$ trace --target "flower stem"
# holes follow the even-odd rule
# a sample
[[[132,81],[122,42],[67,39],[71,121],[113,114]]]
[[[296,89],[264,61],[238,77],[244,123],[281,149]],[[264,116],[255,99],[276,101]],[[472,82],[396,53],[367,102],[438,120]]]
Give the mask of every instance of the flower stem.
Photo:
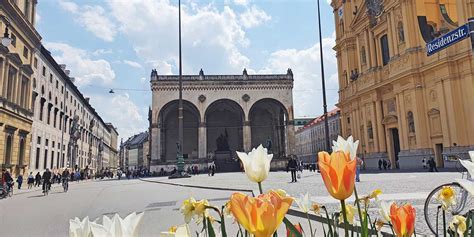
[[[258,182],[258,185],[260,194],[263,194],[263,190],[262,187],[261,182]]]
[[[359,216],[359,220],[361,225],[361,229],[363,229],[362,223],[364,222],[364,218],[363,218],[360,206],[360,202],[356,188],[356,186],[354,186],[354,191],[356,202],[357,207]]]
[[[314,236],[313,230],[311,222],[309,215],[309,213],[305,213],[307,214],[307,218],[311,234],[311,237],[315,237]]]
[[[348,237],[349,237],[348,224],[347,215],[346,211],[345,200],[341,200],[341,202],[340,200],[341,204],[342,211],[344,223],[345,236]]]

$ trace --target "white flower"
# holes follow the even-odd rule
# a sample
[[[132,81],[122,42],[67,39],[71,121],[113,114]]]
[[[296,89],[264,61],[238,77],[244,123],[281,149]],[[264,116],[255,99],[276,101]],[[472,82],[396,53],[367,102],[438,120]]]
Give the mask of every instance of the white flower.
[[[376,202],[378,206],[380,215],[385,219],[385,221],[389,222],[391,221],[390,216],[390,207],[393,203],[394,202],[387,203],[389,202],[382,201],[378,199],[376,199]]]
[[[470,193],[472,195],[474,195],[474,182],[469,180],[463,179],[455,179],[455,181],[461,185],[463,189],[464,189]]]
[[[355,159],[355,158],[357,155],[357,149],[359,144],[359,140],[358,140],[354,142],[352,136],[349,136],[347,140],[346,140],[340,136],[339,135],[337,141],[333,141],[332,151],[334,152],[338,151],[342,151],[345,153],[350,153],[350,156],[351,160]]]
[[[300,194],[300,198],[296,198],[295,201],[299,208],[302,212],[307,213],[311,210],[312,204],[310,200],[310,197],[308,193],[307,193],[304,195]]]
[[[137,214],[133,212],[123,219],[116,213],[111,219],[106,216],[103,216],[103,221],[102,225],[94,223],[91,226],[92,233],[94,237],[138,237],[138,230],[137,228],[141,221],[144,213]]]
[[[260,183],[266,179],[270,170],[270,163],[274,154],[267,154],[267,149],[260,145],[259,145],[257,149],[253,148],[252,151],[247,154],[243,152],[236,152],[241,161],[243,165],[245,172],[250,180],[254,182]]]
[[[191,237],[191,233],[188,225],[186,224],[182,225],[181,225],[174,228],[171,228],[169,231],[160,233],[160,237]]]
[[[469,151],[469,153],[471,161],[465,160],[459,160],[461,164],[462,165],[466,168],[469,173],[471,177],[474,177],[474,151]]]
[[[72,237],[89,237],[91,233],[91,223],[88,216],[81,221],[79,218],[75,217],[74,219],[69,220],[69,236]]]

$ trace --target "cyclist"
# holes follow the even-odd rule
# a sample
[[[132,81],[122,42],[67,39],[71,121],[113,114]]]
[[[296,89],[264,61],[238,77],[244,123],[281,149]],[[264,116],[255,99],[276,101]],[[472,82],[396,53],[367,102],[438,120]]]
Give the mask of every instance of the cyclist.
[[[3,169],[2,176],[2,184],[4,191],[2,191],[6,194],[13,191],[13,177],[12,179],[11,175],[8,170]]]
[[[42,190],[43,188],[43,193],[45,193],[48,188],[49,191],[51,184],[51,177],[52,175],[48,168],[47,168],[45,172],[44,171],[42,178],[43,176],[43,183]]]
[[[68,188],[68,183],[70,176],[70,174],[67,167],[62,173],[62,178],[64,191],[66,192]]]

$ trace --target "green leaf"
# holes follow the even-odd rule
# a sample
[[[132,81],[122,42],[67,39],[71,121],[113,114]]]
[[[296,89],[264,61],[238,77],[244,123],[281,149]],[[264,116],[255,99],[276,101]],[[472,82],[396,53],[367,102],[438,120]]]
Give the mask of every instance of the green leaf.
[[[467,237],[468,236],[469,228],[471,220],[471,213],[470,210],[467,214],[466,223],[466,227],[467,227],[465,232],[464,233],[464,237]]]
[[[216,236],[215,233],[214,229],[210,220],[210,218],[206,218],[207,225],[208,231],[208,236],[210,237],[214,237]]]
[[[284,217],[283,222],[285,223],[286,227],[290,232],[291,235],[295,237],[303,237],[302,235],[294,226],[286,217]]]

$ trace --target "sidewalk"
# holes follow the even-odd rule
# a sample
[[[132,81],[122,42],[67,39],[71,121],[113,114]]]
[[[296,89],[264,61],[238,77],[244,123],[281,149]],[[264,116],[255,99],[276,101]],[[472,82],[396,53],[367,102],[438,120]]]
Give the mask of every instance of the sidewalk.
[[[17,183],[16,182],[14,188],[13,192],[13,196],[19,195],[36,192],[37,191],[42,191],[42,185],[41,185],[38,187],[34,187],[34,186],[30,189],[28,189],[28,185],[23,184],[22,187],[22,189],[18,189]],[[81,181],[77,182],[75,181],[71,182],[70,180],[69,185],[75,185],[88,182],[93,181],[93,179],[90,179]],[[52,188],[59,187],[63,184],[54,183],[53,185],[52,183]]]

